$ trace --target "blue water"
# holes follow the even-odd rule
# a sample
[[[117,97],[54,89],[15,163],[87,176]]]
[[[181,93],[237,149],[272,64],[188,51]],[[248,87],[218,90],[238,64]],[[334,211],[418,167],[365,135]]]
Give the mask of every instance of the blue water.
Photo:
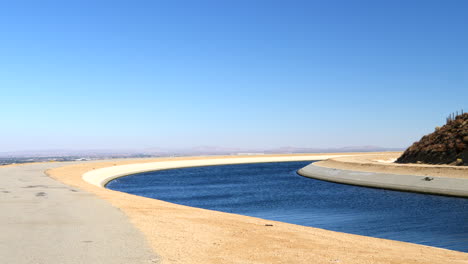
[[[283,162],[272,163],[229,165],[176,169],[137,174],[113,180],[106,188],[180,204],[251,216],[349,233],[409,242],[468,252],[468,199],[376,189],[339,184],[306,178],[298,175],[296,171],[311,162]]]

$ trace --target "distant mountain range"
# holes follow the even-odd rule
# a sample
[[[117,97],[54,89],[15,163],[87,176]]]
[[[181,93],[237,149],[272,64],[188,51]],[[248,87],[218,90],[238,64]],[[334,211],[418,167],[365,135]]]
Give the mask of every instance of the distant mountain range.
[[[136,150],[127,149],[113,150],[108,149],[88,150],[67,150],[63,149],[49,150],[18,151],[0,152],[0,157],[63,157],[67,156],[80,157],[91,157],[95,158],[104,157],[131,157],[164,156],[177,156],[200,155],[226,155],[249,154],[275,154],[298,153],[321,153],[344,152],[369,152],[392,151],[401,151],[405,149],[401,148],[390,148],[375,146],[352,146],[336,148],[317,148],[283,147],[267,149],[253,148],[234,148],[214,146],[199,146],[185,149],[170,149],[152,148]]]

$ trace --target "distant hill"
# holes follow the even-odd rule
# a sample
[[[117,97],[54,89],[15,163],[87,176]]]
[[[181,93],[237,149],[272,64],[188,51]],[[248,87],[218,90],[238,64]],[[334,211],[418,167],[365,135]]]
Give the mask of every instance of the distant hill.
[[[396,163],[415,163],[438,164],[463,165],[468,167],[468,113],[467,113],[447,118],[447,123],[442,127],[437,127],[433,133],[424,136],[417,142],[416,142],[405,151],[401,157],[397,159]]]

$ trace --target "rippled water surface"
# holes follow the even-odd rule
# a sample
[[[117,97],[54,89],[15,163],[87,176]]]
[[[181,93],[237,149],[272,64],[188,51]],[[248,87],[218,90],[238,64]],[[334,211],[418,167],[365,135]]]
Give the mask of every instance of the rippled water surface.
[[[409,242],[468,252],[468,199],[411,193],[344,185],[306,178],[297,175],[296,171],[311,162],[281,162],[273,163],[230,165],[176,169],[138,174],[116,179],[108,184],[107,188],[175,203],[274,220],[350,233]]]

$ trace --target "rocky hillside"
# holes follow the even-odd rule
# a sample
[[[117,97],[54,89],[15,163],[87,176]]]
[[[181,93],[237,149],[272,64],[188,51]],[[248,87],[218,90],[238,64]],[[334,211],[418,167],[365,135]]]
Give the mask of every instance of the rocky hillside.
[[[464,113],[447,119],[447,124],[442,127],[437,127],[433,133],[426,135],[416,142],[405,151],[402,156],[397,159],[396,163],[415,163],[438,164],[461,165],[468,166],[468,113]]]

